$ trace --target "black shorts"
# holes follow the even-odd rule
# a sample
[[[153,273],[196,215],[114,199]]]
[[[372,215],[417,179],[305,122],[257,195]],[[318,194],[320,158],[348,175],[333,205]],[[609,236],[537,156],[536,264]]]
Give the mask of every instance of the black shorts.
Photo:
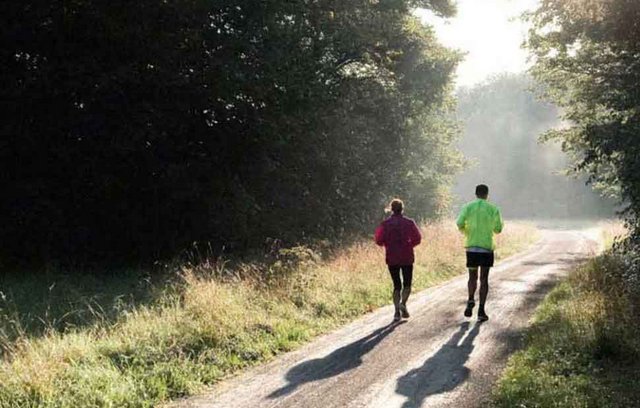
[[[494,253],[492,252],[482,253],[484,252],[466,252],[466,265],[468,268],[483,267],[493,267],[494,263]]]

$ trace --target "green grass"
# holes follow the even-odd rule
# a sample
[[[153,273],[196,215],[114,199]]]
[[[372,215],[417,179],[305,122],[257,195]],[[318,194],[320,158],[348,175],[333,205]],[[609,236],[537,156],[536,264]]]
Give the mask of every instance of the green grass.
[[[625,263],[624,256],[606,253],[573,270],[568,279],[553,290],[537,310],[532,326],[527,334],[524,349],[512,356],[494,392],[493,407],[640,407],[640,378],[636,375],[640,368],[640,327],[638,323],[637,312],[640,305],[640,297],[630,289],[625,273]],[[605,240],[611,241],[610,236],[604,236]]]
[[[230,374],[249,366],[265,361],[282,352],[293,349],[312,338],[389,302],[391,286],[381,250],[370,242],[360,242],[323,258],[307,248],[288,249],[265,261],[227,263],[205,259],[195,265],[183,265],[153,275],[141,270],[99,275],[45,271],[37,276],[5,275],[0,282],[5,295],[0,307],[0,346],[3,351],[0,366],[0,407],[147,407],[196,392]],[[421,289],[441,282],[464,271],[461,237],[448,222],[424,226],[425,242],[416,253],[415,289]],[[500,239],[501,258],[522,249],[535,239],[534,227],[511,224]]]

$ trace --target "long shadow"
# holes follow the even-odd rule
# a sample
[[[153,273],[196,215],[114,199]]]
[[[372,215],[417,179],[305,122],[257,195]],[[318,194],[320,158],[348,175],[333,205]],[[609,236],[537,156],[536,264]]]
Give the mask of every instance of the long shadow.
[[[469,322],[463,322],[457,332],[433,355],[427,359],[421,367],[413,369],[398,379],[396,393],[408,397],[402,406],[403,408],[420,407],[425,399],[431,395],[439,394],[452,390],[467,380],[470,370],[464,366],[474,348],[473,342],[479,332],[481,323],[475,323],[471,329]]]
[[[334,351],[325,357],[311,360],[304,361],[293,367],[287,372],[286,377],[288,384],[270,394],[268,398],[277,398],[289,394],[303,384],[320,380],[332,377],[353,369],[361,365],[363,356],[369,352],[397,327],[403,323],[402,321],[379,328],[366,336],[356,341]]]

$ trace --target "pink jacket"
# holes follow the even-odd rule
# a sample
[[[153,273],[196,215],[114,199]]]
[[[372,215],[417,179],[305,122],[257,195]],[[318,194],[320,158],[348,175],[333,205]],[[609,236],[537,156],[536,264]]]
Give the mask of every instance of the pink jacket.
[[[386,253],[386,263],[391,266],[399,266],[412,265],[415,259],[413,248],[420,244],[422,238],[419,229],[414,221],[399,214],[394,214],[378,226],[375,232],[375,241],[377,245],[385,247]]]

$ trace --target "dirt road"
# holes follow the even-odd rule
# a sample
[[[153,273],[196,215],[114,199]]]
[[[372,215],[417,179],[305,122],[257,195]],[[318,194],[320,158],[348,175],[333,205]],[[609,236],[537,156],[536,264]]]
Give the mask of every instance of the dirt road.
[[[347,407],[457,407],[476,407],[486,400],[493,384],[503,368],[510,353],[520,345],[523,331],[537,304],[572,265],[594,254],[599,245],[584,231],[556,231],[544,230],[540,241],[528,251],[499,263],[491,272],[489,300],[487,306],[488,322],[480,324],[473,319],[464,318],[463,311],[466,299],[466,278],[462,276],[413,296],[409,303],[411,320],[391,325],[392,307],[384,307],[346,326],[272,362],[216,386],[209,394],[183,401],[178,406],[191,408],[282,407],[310,408]]]

